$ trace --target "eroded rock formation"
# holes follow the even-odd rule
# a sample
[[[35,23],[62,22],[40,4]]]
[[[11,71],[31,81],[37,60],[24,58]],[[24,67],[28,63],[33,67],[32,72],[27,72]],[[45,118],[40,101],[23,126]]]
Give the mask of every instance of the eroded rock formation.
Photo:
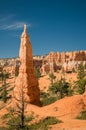
[[[73,70],[77,70],[78,66],[79,63],[80,65],[80,61],[81,63],[82,61],[84,66],[86,63],[86,51],[76,51],[72,52],[51,52],[46,56],[45,57],[43,60],[44,60],[43,63],[41,70],[42,69],[41,73],[42,71],[42,74],[46,74],[46,72],[51,73],[49,72],[54,72],[63,68],[66,72],[72,72]]]
[[[24,25],[24,30],[21,36],[21,42],[19,55],[20,59],[20,63],[19,74],[15,82],[15,87],[13,93],[13,98],[15,103],[17,99],[18,101],[22,95],[21,95],[22,93],[22,89],[23,91],[24,100],[26,101],[26,102],[34,104],[39,105],[40,101],[40,91],[38,81],[36,76],[35,73],[33,65],[32,47],[31,45],[29,36],[26,29],[26,25]]]

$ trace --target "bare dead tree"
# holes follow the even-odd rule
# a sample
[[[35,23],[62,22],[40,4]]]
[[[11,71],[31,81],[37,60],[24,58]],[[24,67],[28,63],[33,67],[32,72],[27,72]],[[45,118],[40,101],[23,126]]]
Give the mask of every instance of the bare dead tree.
[[[25,107],[26,107],[26,102],[25,101],[24,83],[22,79],[22,85],[19,91],[19,98],[18,97],[14,96],[14,98],[16,100],[16,110],[14,110],[14,114],[18,115],[20,117],[20,124],[19,124],[21,129],[23,129],[25,127]],[[23,78],[22,78],[23,79]]]

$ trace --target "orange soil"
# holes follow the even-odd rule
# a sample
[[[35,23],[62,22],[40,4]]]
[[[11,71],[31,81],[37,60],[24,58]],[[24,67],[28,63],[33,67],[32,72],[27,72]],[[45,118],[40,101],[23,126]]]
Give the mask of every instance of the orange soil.
[[[54,116],[63,121],[63,123],[57,124],[52,126],[51,130],[63,130],[64,127],[64,130],[86,130],[86,120],[80,120],[76,119],[76,116],[81,112],[79,111],[86,110],[86,101],[84,104],[84,101],[86,97],[86,94],[84,99],[84,95],[74,95],[76,96],[68,97],[67,97],[58,101],[57,101],[54,103],[50,105],[44,107],[40,107],[42,108],[32,105],[28,105],[27,110],[28,111],[34,113],[35,116],[36,114],[37,118],[34,122],[36,123],[43,118],[49,116]]]
[[[52,126],[51,130],[86,130],[86,120],[80,120],[76,119],[76,117],[79,113],[80,111],[85,110],[86,110],[86,93],[83,95],[77,95],[70,97],[66,97],[60,100],[59,100],[52,104],[47,106],[41,107],[35,106],[30,104],[28,105],[26,110],[27,112],[27,114],[34,113],[34,115],[37,117],[34,119],[34,123],[38,123],[37,122],[45,117],[50,116],[54,116],[62,120],[63,122],[64,123],[57,124]],[[40,89],[43,91],[47,91],[49,84],[50,86],[50,81],[48,76],[43,76],[45,77],[40,78],[39,83]],[[66,77],[69,82],[70,79],[72,83],[72,79],[75,80],[76,80],[76,74],[66,74]],[[11,106],[9,105],[3,109],[0,110],[0,117],[6,113],[7,111],[8,106]],[[57,79],[60,79],[61,77],[61,75],[55,73]],[[0,118],[0,125],[2,125],[2,121]],[[15,81],[13,80],[11,81],[9,82],[11,82]]]
[[[60,80],[62,76],[63,77],[69,82],[72,83],[74,83],[72,82],[77,80],[77,74],[76,73],[68,74],[66,73],[64,76],[60,73],[54,73],[54,74],[56,77],[55,81],[58,80]],[[40,78],[39,80],[39,84],[40,90],[44,91],[48,91],[47,90],[50,84],[50,80],[48,75],[45,76]]]

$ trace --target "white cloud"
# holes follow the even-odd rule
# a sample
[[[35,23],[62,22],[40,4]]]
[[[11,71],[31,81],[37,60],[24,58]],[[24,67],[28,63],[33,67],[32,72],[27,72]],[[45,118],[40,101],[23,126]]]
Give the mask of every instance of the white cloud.
[[[14,19],[14,15],[10,15],[5,17],[4,15],[4,17],[0,16],[0,30],[15,30],[23,28],[24,24],[25,24],[29,27],[32,25],[25,22],[19,21]]]
[[[14,30],[23,28],[23,27],[25,23],[26,22],[17,22],[7,25],[2,25],[0,26],[0,30]],[[28,27],[30,27],[30,24],[27,24]]]
[[[3,22],[9,21],[16,15],[12,14],[10,15],[3,15],[5,16],[0,15],[0,23]]]

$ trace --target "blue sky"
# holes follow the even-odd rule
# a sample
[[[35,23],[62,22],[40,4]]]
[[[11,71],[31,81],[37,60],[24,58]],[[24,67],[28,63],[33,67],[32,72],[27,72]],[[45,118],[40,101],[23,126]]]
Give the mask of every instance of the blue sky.
[[[18,56],[20,43],[20,37],[23,30],[23,26],[25,22],[28,26],[28,30],[30,37],[33,49],[33,54],[36,55],[43,55],[48,53],[51,51],[59,52],[64,51],[84,50],[86,50],[86,0],[0,0],[0,58],[4,57],[5,58],[10,57],[14,57]]]

